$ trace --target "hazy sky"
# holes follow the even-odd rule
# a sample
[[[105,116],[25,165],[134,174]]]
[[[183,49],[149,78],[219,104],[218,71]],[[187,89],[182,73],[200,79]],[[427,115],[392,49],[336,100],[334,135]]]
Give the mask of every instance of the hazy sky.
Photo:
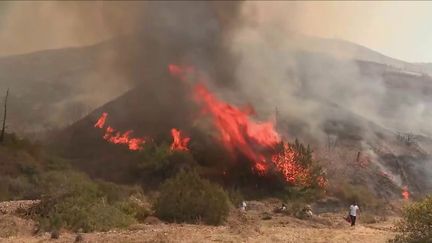
[[[392,57],[413,62],[432,62],[432,2],[392,2],[388,1],[378,2],[367,1],[359,2],[348,1],[344,2],[320,2],[259,2],[258,7],[260,16],[271,19],[280,18],[276,21],[283,21],[288,22],[290,27],[296,31],[311,35],[323,37],[344,39],[370,48]]]
[[[258,5],[259,18],[269,18],[269,21],[286,21],[293,30],[315,36],[344,39],[360,44],[392,57],[413,62],[432,62],[432,2],[320,2],[269,2],[252,3]],[[90,3],[82,2],[75,3],[43,2],[9,2],[0,4],[0,55],[5,55],[29,52],[42,49],[91,44],[109,37],[109,31],[104,23],[104,18],[98,10],[103,4],[95,2]],[[73,11],[82,11],[82,8],[62,8],[60,12],[55,7],[62,4],[79,5],[87,5],[87,11],[91,13],[87,19],[78,19],[80,15]],[[84,21],[92,21],[91,27],[99,26],[95,29],[87,29]]]

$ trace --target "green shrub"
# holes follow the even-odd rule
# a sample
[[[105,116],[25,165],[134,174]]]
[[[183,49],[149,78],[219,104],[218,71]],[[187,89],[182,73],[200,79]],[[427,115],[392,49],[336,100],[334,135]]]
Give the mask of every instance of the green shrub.
[[[0,201],[11,200],[19,200],[36,199],[40,197],[41,192],[38,186],[38,182],[36,178],[26,176],[22,175],[23,176],[14,177],[6,176],[0,177]]]
[[[142,190],[140,187],[136,186],[128,186],[116,184],[114,183],[101,180],[97,180],[95,181],[97,184],[98,188],[105,197],[109,203],[115,203],[115,202],[124,200],[128,198],[132,195],[140,195],[142,194]]]
[[[171,151],[168,144],[164,144],[160,145],[152,145],[146,146],[143,150],[139,152],[137,156],[137,160],[140,161],[133,169],[133,172],[137,178],[146,178],[145,184],[149,185],[158,186],[165,180],[174,176],[182,170],[191,168],[195,167],[197,163],[191,153],[187,152],[179,151]]]
[[[175,177],[166,181],[162,186],[160,190],[160,194],[155,204],[155,210],[157,215],[162,219],[169,221],[196,223],[203,222],[207,224],[216,225],[223,223],[228,216],[229,208],[228,196],[226,194],[220,187],[206,180],[201,178],[194,172],[186,172],[182,171]]]
[[[125,227],[135,222],[133,216],[118,208],[114,202],[109,202],[105,193],[100,189],[100,185],[92,181],[86,176],[80,173],[67,171],[49,172],[42,176],[40,185],[44,192],[43,197],[40,204],[31,209],[31,214],[39,223],[41,230],[56,230],[63,228],[74,230],[82,229],[87,232],[92,231],[104,231],[113,228],[118,228]]]
[[[116,208],[118,208],[124,212],[125,214],[133,216],[138,222],[144,222],[144,221],[147,217],[151,215],[151,209],[145,205],[139,203],[131,199],[130,200],[124,201],[120,201],[115,204]]]
[[[432,196],[429,196],[419,202],[415,202],[405,207],[403,211],[403,216],[401,221],[397,225],[397,231],[400,233],[390,242],[432,242]]]
[[[135,222],[133,217],[124,213],[123,211],[105,202],[100,198],[91,199],[77,196],[71,197],[73,196],[53,201],[41,201],[42,208],[42,212],[45,211],[46,213],[39,214],[38,220],[40,225],[40,229],[48,231],[49,230],[56,230],[64,227],[64,228],[76,231],[80,228],[86,232],[97,231],[105,231],[114,228],[120,228],[125,227]]]

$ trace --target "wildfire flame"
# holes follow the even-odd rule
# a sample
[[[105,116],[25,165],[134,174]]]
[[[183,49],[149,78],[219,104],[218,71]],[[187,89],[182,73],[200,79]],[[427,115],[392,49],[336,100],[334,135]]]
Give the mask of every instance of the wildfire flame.
[[[172,129],[171,130],[171,134],[173,138],[173,141],[171,145],[171,151],[177,150],[178,151],[187,151],[189,150],[187,146],[190,140],[190,138],[188,137],[182,137],[182,135],[181,131],[175,128],[174,128]]]
[[[310,180],[309,175],[309,171],[303,168],[297,163],[295,163],[296,159],[296,154],[287,143],[283,143],[284,148],[280,153],[273,155],[272,160],[278,169],[282,174],[287,181],[294,184],[294,183],[303,185],[307,185]]]
[[[270,168],[274,168],[280,172],[288,183],[309,186],[312,180],[310,171],[297,163],[298,154],[292,149],[290,144],[282,141],[280,136],[275,129],[272,121],[262,122],[254,121],[251,117],[254,112],[253,107],[249,106],[243,108],[239,108],[223,101],[219,99],[207,89],[202,82],[195,84],[194,91],[196,101],[202,105],[204,114],[209,114],[212,118],[213,122],[219,133],[221,142],[225,148],[235,156],[236,152],[240,152],[252,162],[252,167],[258,174],[265,174]],[[120,132],[107,125],[103,138],[107,141],[114,144],[126,144],[130,150],[141,150],[147,139],[132,137],[133,131]],[[203,76],[197,76],[194,67],[181,67],[171,64],[168,68],[171,74],[185,82],[191,77],[198,77],[198,81],[204,81]],[[188,151],[188,144],[191,138],[182,136],[182,131],[172,127],[171,132],[173,139],[171,146],[171,151]],[[104,129],[108,113],[104,112],[94,126],[97,128]],[[316,179],[319,186],[324,187],[327,181],[322,175]],[[284,145],[280,152],[275,153],[278,144]]]
[[[287,182],[308,185],[310,184],[310,172],[299,165],[296,161],[296,155],[287,142],[283,144],[283,151],[268,157],[269,151],[274,151],[277,146],[282,141],[280,136],[275,129],[273,122],[269,121],[265,122],[259,122],[255,121],[250,117],[253,112],[253,108],[249,107],[242,109],[218,99],[215,95],[211,93],[203,83],[199,82],[194,87],[195,100],[202,105],[203,113],[211,116],[214,124],[218,131],[220,136],[220,140],[224,147],[234,155],[238,150],[253,163],[252,167],[258,174],[265,174],[269,169],[272,166],[281,172]],[[174,76],[184,81],[189,77],[197,77],[194,69],[189,67],[182,67],[171,64],[168,68],[169,72]],[[318,185],[324,187],[326,181],[324,177],[318,177]],[[199,81],[203,81],[203,76],[198,76]]]
[[[276,145],[280,140],[279,134],[275,130],[273,125],[271,122],[259,123],[255,122],[250,119],[248,111],[244,111],[236,107],[226,103],[218,99],[202,84],[195,85],[195,94],[197,99],[203,106],[205,111],[211,115],[214,123],[220,134],[220,137],[223,144],[229,151],[234,152],[236,149],[240,151],[251,160],[259,164],[255,166],[260,172],[267,166],[264,166],[265,156],[254,147],[260,146],[266,148],[270,148]]]
[[[104,137],[103,135],[104,140],[114,144],[123,144],[127,145],[130,150],[141,150],[146,142],[144,138],[141,138],[131,137],[133,130],[129,130],[123,133],[115,130],[115,129],[110,126],[106,127]],[[97,128],[103,129],[105,125],[108,114],[108,113],[104,112],[98,120],[94,126]]]
[[[106,119],[108,115],[109,114],[105,112],[103,113],[102,114],[100,118],[99,118],[94,126],[94,127],[99,128],[103,129],[101,128],[103,128],[106,121]]]
[[[409,193],[408,188],[407,186],[403,186],[402,189],[402,193],[401,193],[403,198],[405,199],[403,200],[409,200],[410,196],[410,191]]]

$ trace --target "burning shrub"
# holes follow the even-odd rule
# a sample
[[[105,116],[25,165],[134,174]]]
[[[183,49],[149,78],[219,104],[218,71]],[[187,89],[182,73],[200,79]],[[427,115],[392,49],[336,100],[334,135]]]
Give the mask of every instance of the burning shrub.
[[[323,170],[316,161],[313,160],[312,155],[312,151],[309,146],[305,146],[296,139],[294,143],[282,143],[281,145],[280,152],[273,156],[272,160],[276,168],[282,175],[287,183],[302,188],[324,188],[327,182]]]
[[[221,224],[228,217],[229,207],[228,197],[224,191],[218,186],[206,180],[199,177],[196,172],[183,172],[165,182],[162,186],[160,191],[160,195],[155,205],[156,214],[163,220],[193,223],[203,222],[207,224],[216,225]]]
[[[402,220],[397,224],[397,228],[400,233],[390,242],[432,242],[432,229],[431,225],[432,219],[432,196],[429,196],[424,199],[418,202],[413,203],[404,208]]]
[[[323,188],[326,182],[324,177],[320,175],[315,178],[315,171],[311,166],[311,150],[298,143],[290,144],[282,140],[282,136],[277,131],[273,121],[258,121],[253,119],[254,111],[252,106],[240,107],[229,103],[219,98],[207,88],[204,84],[207,77],[203,73],[191,66],[179,66],[171,63],[168,67],[169,72],[175,77],[183,81],[192,80],[196,83],[193,90],[196,102],[202,107],[202,114],[210,117],[213,123],[214,127],[218,132],[220,141],[233,158],[238,158],[243,157],[249,161],[251,169],[257,174],[262,175],[268,174],[273,170],[277,170],[283,177],[287,183],[307,187],[313,187],[315,183]],[[282,145],[282,149],[277,152],[278,145]]]

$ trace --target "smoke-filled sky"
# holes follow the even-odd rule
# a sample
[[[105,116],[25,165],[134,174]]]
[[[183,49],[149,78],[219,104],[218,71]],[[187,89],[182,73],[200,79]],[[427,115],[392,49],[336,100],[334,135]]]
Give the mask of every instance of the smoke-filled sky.
[[[432,33],[428,27],[432,21],[432,2],[335,2],[273,2],[262,2],[248,2],[244,5],[255,5],[256,18],[267,21],[285,22],[289,29],[301,33],[314,36],[343,39],[371,48],[392,57],[411,62],[432,62]],[[132,8],[123,8],[119,5],[128,5],[139,4],[135,2],[124,3],[108,2],[20,2],[0,2],[0,55],[7,55],[30,52],[39,50],[92,44],[111,37],[115,33],[112,29],[112,23],[120,20],[124,23],[128,23],[128,14],[123,13],[122,10],[128,11]],[[122,24],[122,29],[128,32],[127,24]]]

